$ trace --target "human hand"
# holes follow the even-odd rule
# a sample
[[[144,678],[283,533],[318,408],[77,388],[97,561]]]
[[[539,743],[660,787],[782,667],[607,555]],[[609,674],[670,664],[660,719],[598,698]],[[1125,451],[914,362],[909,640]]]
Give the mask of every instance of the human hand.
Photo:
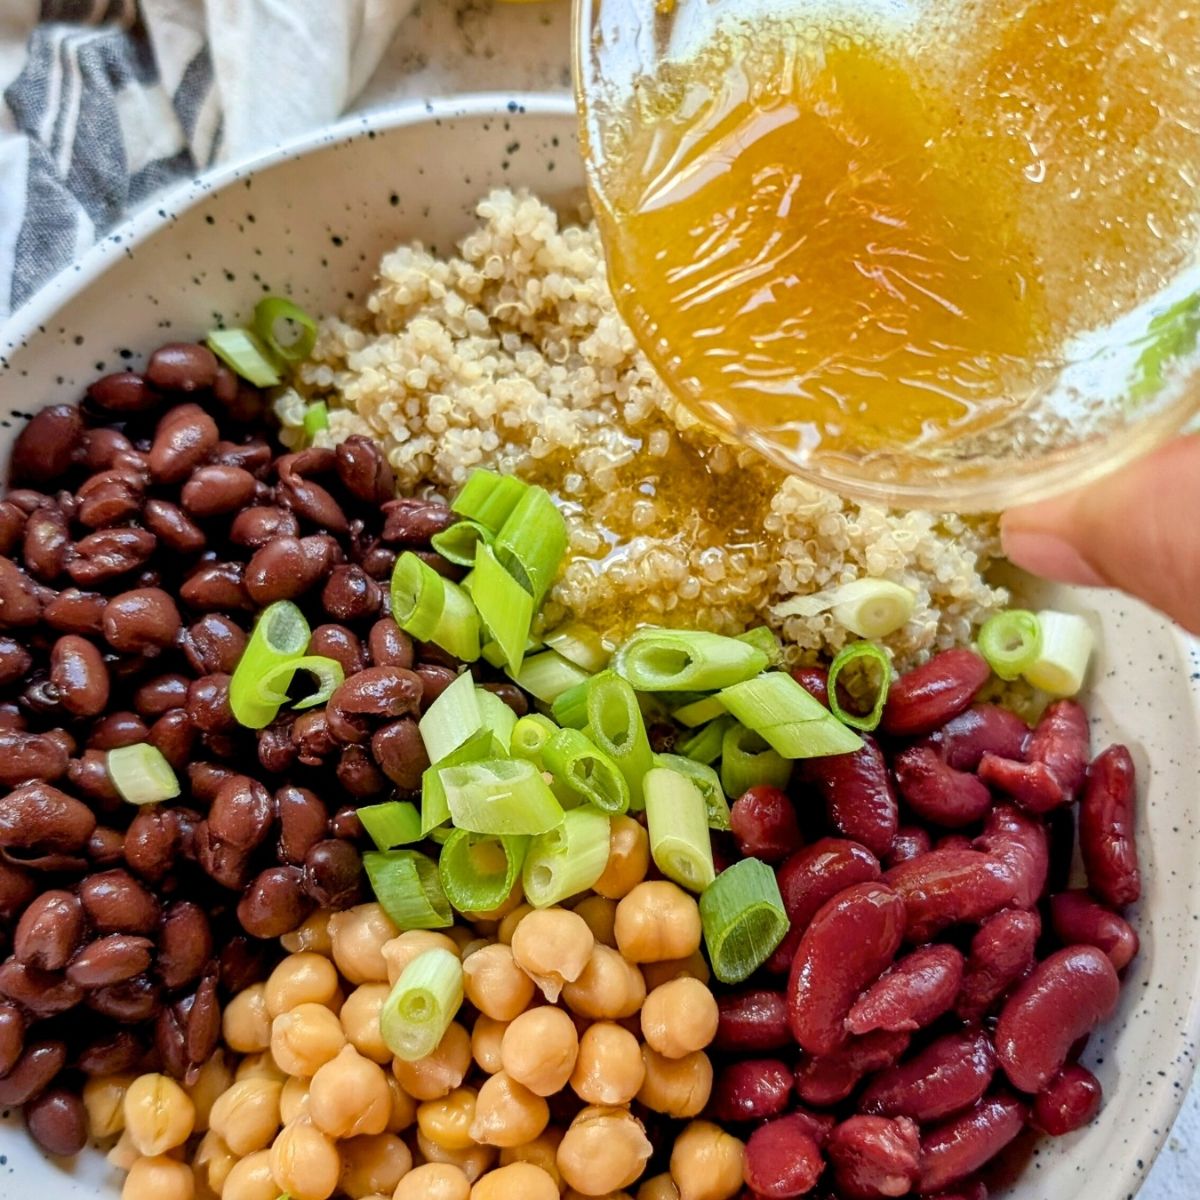
[[[1009,510],[1000,520],[1004,552],[1016,565],[1044,578],[1071,584],[1113,587],[1140,598],[1170,616],[1192,633],[1200,633],[1200,434],[1179,439],[1078,491],[1044,502]]]

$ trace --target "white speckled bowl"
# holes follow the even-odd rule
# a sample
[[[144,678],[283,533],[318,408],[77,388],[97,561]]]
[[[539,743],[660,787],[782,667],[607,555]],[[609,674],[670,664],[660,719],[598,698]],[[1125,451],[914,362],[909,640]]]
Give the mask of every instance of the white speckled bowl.
[[[576,192],[582,183],[572,107],[564,98],[489,96],[402,107],[382,116],[354,122],[196,183],[120,229],[42,293],[0,333],[0,453],[26,414],[48,403],[75,399],[86,382],[168,339],[198,337],[220,317],[244,316],[262,291],[286,291],[313,311],[327,311],[364,292],[381,251],[413,236],[444,250],[467,228],[472,205],[493,184],[525,185],[555,200]],[[1124,989],[1119,1015],[1093,1038],[1086,1057],[1104,1082],[1107,1104],[1095,1125],[1065,1140],[1037,1142],[1025,1171],[1002,1194],[1013,1200],[1125,1200],[1133,1195],[1173,1122],[1191,1076],[1200,1013],[1200,717],[1197,701],[1200,655],[1174,628],[1141,607],[1108,595],[1048,589],[1042,598],[1089,614],[1102,641],[1088,699],[1097,743],[1119,738],[1131,746],[1141,775],[1140,837],[1146,895],[1135,917],[1143,947]],[[55,1200],[117,1193],[117,1182],[98,1154],[86,1153],[74,1167],[46,1161],[12,1120],[0,1126],[0,1196]]]

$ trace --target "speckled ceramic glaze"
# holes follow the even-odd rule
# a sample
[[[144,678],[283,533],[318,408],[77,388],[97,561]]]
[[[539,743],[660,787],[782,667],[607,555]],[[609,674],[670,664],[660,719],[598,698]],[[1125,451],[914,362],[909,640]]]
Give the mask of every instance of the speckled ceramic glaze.
[[[488,188],[502,183],[530,187],[555,202],[575,198],[582,181],[572,110],[566,98],[490,96],[400,108],[370,120],[358,121],[197,183],[118,231],[50,286],[0,334],[0,453],[27,414],[48,403],[73,400],[96,373],[117,369],[167,338],[196,338],[220,319],[241,320],[265,291],[286,292],[313,311],[328,311],[364,293],[381,251],[413,237],[444,251],[468,227],[472,206]],[[1200,717],[1197,702],[1200,656],[1173,628],[1141,607],[1103,594],[1046,590],[1037,600],[1085,612],[1096,624],[1101,643],[1088,699],[1097,746],[1119,738],[1130,746],[1140,772],[1140,835],[1145,897],[1134,916],[1143,946],[1124,988],[1119,1015],[1092,1039],[1086,1058],[1105,1084],[1106,1104],[1098,1121],[1084,1132],[1056,1142],[1030,1140],[1021,1174],[997,1193],[1013,1200],[1125,1200],[1134,1194],[1177,1113],[1191,1074],[1200,1010]],[[0,1196],[66,1200],[118,1188],[100,1156],[89,1152],[72,1168],[45,1161],[12,1120],[0,1127]]]

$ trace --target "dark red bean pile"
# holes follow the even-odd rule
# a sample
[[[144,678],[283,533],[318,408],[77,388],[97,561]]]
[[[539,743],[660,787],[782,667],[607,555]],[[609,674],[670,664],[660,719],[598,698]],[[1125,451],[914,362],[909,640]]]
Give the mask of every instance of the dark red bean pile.
[[[455,663],[431,647],[415,646],[388,616],[388,582],[398,551],[413,548],[441,571],[450,566],[428,550],[429,539],[452,519],[443,505],[394,497],[392,470],[373,441],[353,437],[337,448],[284,453],[273,440],[262,396],[240,382],[203,346],[177,343],[156,351],[143,374],[124,372],[97,380],[79,405],[56,405],[35,415],[17,439],[11,461],[11,488],[0,502],[0,953],[0,1106],[28,1104],[31,1131],[62,1152],[67,1130],[83,1128],[73,1091],[50,1088],[55,1078],[159,1068],[186,1079],[218,1044],[221,1000],[264,973],[271,940],[296,927],[315,906],[342,908],[363,899],[357,806],[417,788],[426,762],[415,720],[454,676]],[[259,734],[238,726],[229,707],[229,685],[257,611],[282,598],[301,605],[314,628],[310,652],[338,659],[347,678],[323,709],[284,714]],[[106,751],[146,741],[159,748],[178,774],[184,793],[171,805],[138,807],[122,802],[106,772]],[[497,690],[523,711],[518,690],[499,683]]]
[[[891,689],[879,735],[856,754],[801,763],[791,792],[755,787],[732,806],[732,828],[739,850],[774,864],[791,931],[764,968],[743,987],[720,996],[716,1078],[709,1115],[747,1136],[747,1196],[778,1200],[801,1195],[859,1200],[916,1195],[952,1200],[986,1200],[985,1169],[1026,1127],[1057,1137],[1089,1123],[1101,1106],[1101,1084],[1078,1060],[1092,1031],[1116,1009],[1121,973],[1139,950],[1137,934],[1119,911],[1141,894],[1134,831],[1135,778],[1130,753],[1115,745],[1091,759],[1087,714],[1072,700],[1054,702],[1033,730],[1006,709],[973,702],[990,671],[971,650],[954,650],[901,678]],[[1087,887],[1068,886],[1077,828]],[[824,672],[805,669],[795,677],[825,701]]]

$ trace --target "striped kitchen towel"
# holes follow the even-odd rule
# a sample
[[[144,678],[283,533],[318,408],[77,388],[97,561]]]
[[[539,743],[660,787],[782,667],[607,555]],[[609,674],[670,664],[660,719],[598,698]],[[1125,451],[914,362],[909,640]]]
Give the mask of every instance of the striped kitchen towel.
[[[241,157],[333,120],[346,109],[371,76],[414,0],[0,0],[0,319],[26,301],[52,275],[72,262],[114,223],[163,188],[220,161]]]

